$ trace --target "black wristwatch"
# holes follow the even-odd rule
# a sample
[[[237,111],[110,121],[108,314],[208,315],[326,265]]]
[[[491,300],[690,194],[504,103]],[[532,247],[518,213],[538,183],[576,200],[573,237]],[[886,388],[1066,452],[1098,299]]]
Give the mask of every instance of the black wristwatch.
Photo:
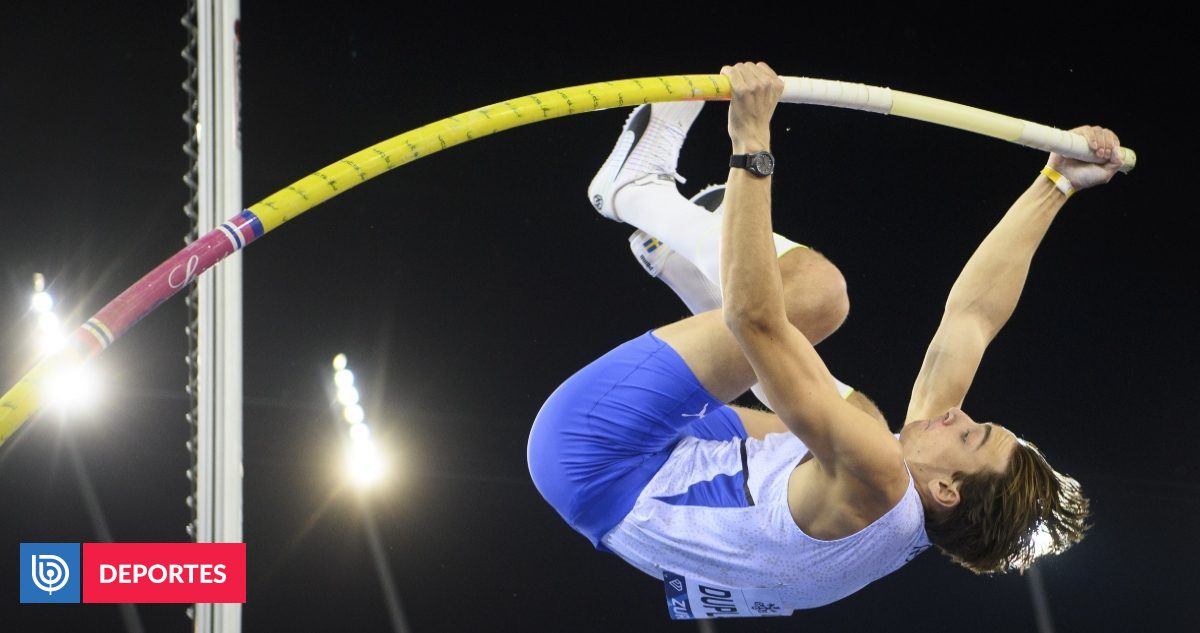
[[[753,154],[739,154],[731,156],[729,165],[732,167],[745,169],[756,176],[761,177],[769,176],[773,174],[775,167],[775,160],[772,154],[768,151],[760,151]]]

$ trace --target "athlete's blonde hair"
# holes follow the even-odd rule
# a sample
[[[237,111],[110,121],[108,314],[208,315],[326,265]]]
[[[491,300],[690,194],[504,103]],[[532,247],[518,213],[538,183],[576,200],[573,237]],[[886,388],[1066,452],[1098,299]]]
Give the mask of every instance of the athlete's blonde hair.
[[[1024,570],[1039,556],[1046,553],[1060,553],[1081,539],[1088,526],[1089,503],[1076,480],[1055,471],[1032,442],[1019,441],[1004,472],[984,471],[968,474],[955,472],[954,479],[960,483],[958,505],[948,512],[937,513],[926,510],[926,530],[931,541],[956,562],[978,574],[989,574],[1013,569]]]

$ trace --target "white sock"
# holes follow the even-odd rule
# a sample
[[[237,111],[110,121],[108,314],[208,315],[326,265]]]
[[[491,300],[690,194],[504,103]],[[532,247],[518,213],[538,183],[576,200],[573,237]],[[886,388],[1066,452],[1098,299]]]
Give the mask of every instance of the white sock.
[[[663,242],[676,253],[697,266],[713,284],[718,283],[718,277],[711,274],[698,264],[703,250],[712,250],[714,236],[719,241],[721,218],[703,208],[689,202],[679,194],[673,181],[656,180],[643,184],[630,184],[619,190],[614,201],[614,207],[619,208],[621,219]]]
[[[658,276],[685,304],[692,314],[698,314],[720,308],[722,304],[721,290],[718,285],[713,283],[694,265],[678,253],[672,253],[661,266]]]
[[[631,184],[624,187],[617,193],[613,206],[619,206],[622,220],[657,238],[696,267],[709,282],[718,288],[715,296],[720,297],[720,254],[722,219],[720,211],[712,213],[682,197],[672,181],[655,180],[644,184]],[[775,233],[774,238],[778,257],[800,245]],[[680,296],[689,307],[693,302],[704,303],[697,298]]]

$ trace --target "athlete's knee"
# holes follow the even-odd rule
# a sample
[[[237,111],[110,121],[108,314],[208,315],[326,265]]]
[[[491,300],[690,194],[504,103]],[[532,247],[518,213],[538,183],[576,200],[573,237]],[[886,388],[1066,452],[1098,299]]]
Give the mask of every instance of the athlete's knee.
[[[796,248],[781,257],[780,262],[786,303],[790,320],[814,342],[824,339],[838,329],[847,318],[850,307],[846,281],[840,270],[819,252],[809,248]]]

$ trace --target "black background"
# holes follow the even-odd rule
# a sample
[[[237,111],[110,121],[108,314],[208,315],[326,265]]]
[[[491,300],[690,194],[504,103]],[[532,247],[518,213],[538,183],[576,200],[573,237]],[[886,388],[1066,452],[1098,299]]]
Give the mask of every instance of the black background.
[[[1073,199],[1042,245],[1018,312],[990,350],[965,407],[976,419],[1000,421],[1037,442],[1057,466],[1081,479],[1094,501],[1095,526],[1081,546],[1039,563],[1057,630],[1194,630],[1200,622],[1191,570],[1200,559],[1192,536],[1200,508],[1197,408],[1192,118],[1185,94],[1194,60],[1183,15],[1090,15],[1070,6],[877,12],[851,7],[841,15],[817,15],[802,7],[694,9],[670,5],[422,7],[396,3],[337,4],[306,9],[272,1],[244,3],[241,26],[244,193],[247,205],[328,163],[385,138],[465,110],[533,92],[609,79],[717,71],[723,63],[763,58],[782,73],[886,85],[1060,127],[1093,122],[1113,128],[1142,158],[1135,173]],[[245,261],[245,536],[250,564],[244,630],[388,630],[388,617],[364,535],[363,512],[375,516],[411,630],[694,630],[694,624],[668,622],[659,583],[592,549],[539,498],[525,471],[524,441],[542,400],[570,373],[624,339],[684,315],[684,306],[633,262],[624,239],[630,230],[597,216],[583,193],[628,113],[615,109],[521,128],[428,157],[333,200],[248,248]],[[185,188],[182,2],[12,5],[0,20],[0,349],[0,388],[18,380],[30,362],[28,296],[32,272],[45,272],[65,318],[75,326],[183,245]],[[825,252],[849,278],[852,317],[820,350],[835,374],[867,392],[897,422],[947,289],[973,248],[1042,166],[1033,150],[905,119],[784,104],[774,122],[776,229]],[[110,395],[87,415],[36,417],[0,451],[0,563],[0,629],[6,631],[125,630],[116,607],[19,605],[17,551],[19,542],[100,540],[85,492],[91,487],[114,541],[187,541],[184,301],[165,303],[102,357]],[[930,553],[841,602],[779,621],[719,622],[716,630],[1033,630],[1034,614],[1026,577],[977,578]],[[338,463],[343,433],[328,395],[329,359],[347,352],[376,435],[393,455],[394,479],[363,502],[342,484]],[[685,194],[725,177],[724,104],[712,104],[696,123],[681,161]],[[190,631],[183,605],[138,606],[147,631]]]

